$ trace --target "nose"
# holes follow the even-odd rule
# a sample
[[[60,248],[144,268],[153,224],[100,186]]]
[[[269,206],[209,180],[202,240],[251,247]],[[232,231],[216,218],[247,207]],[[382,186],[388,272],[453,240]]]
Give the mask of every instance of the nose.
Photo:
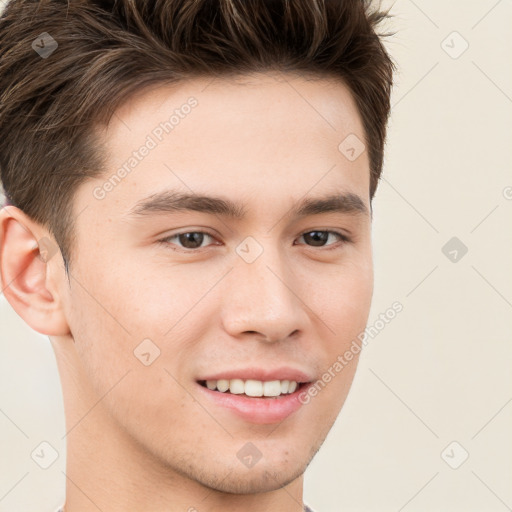
[[[232,337],[239,338],[250,336],[255,337],[267,342],[274,342],[284,340],[296,333],[303,331],[308,317],[300,290],[300,283],[294,278],[292,270],[285,263],[278,249],[271,250],[267,247],[259,257],[253,263],[248,263],[240,258],[235,258],[235,267],[228,275],[224,284],[222,310],[221,316],[224,328]]]

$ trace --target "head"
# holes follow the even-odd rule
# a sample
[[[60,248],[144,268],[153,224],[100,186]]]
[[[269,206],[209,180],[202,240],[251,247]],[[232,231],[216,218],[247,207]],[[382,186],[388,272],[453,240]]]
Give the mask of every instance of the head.
[[[100,424],[151,470],[180,475],[222,492],[251,493],[279,488],[300,476],[328,433],[347,396],[357,363],[357,355],[333,376],[333,365],[365,328],[372,297],[371,204],[381,172],[393,66],[375,30],[384,15],[363,1],[301,0],[274,2],[233,0],[156,2],[152,11],[141,0],[117,2],[13,1],[0,19],[0,172],[8,204],[1,213],[0,270],[6,298],[31,327],[50,336],[59,362],[70,438]],[[300,380],[305,389],[331,369],[331,379],[313,399],[288,415],[245,414],[212,400],[204,381],[248,376],[256,380]],[[91,405],[103,397],[94,412],[85,418],[70,398],[78,393]],[[243,450],[254,450],[261,458],[253,467],[243,464]]]

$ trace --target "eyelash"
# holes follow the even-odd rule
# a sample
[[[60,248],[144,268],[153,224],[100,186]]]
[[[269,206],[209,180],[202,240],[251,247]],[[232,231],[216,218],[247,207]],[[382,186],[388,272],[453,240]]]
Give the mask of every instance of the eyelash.
[[[212,238],[216,237],[212,234],[205,231],[186,231],[174,234],[157,241],[166,246],[174,245],[170,240],[185,234],[196,233],[204,234]],[[341,239],[343,245],[351,242],[351,239],[343,233],[333,230],[324,230],[317,229],[313,230],[309,230],[302,233],[299,237],[300,238],[307,234],[315,232],[327,233],[336,235]],[[340,247],[339,245],[334,243],[327,246],[309,246],[307,247],[316,248],[326,252]],[[208,247],[200,247],[192,249],[183,248],[175,249],[171,249],[179,252],[190,253],[197,252]],[[306,245],[305,243],[300,245]]]

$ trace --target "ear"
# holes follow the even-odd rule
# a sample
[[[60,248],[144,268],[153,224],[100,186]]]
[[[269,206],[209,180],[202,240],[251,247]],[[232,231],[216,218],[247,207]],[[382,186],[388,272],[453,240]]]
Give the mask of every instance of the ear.
[[[62,300],[58,293],[59,287],[56,280],[64,277],[64,267],[57,243],[47,230],[33,221],[18,208],[10,205],[0,209],[0,284],[4,295],[18,315],[33,329],[42,334],[58,336],[68,334],[70,331],[63,311]]]

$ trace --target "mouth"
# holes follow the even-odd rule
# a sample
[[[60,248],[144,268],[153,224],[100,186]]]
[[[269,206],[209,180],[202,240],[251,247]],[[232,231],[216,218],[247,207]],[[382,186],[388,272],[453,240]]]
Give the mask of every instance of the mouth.
[[[196,377],[196,385],[199,396],[205,399],[206,403],[212,406],[211,412],[216,410],[225,417],[232,419],[233,415],[246,422],[254,424],[268,424],[280,422],[289,417],[292,422],[298,421],[304,416],[298,412],[303,408],[305,402],[301,399],[303,394],[314,382],[314,372],[288,366],[273,367],[263,363],[256,367],[251,367],[224,369],[208,375],[203,375]]]
[[[300,410],[305,404],[300,398],[300,394],[314,383],[308,380],[308,382],[284,380],[270,380],[262,381],[258,380],[233,378],[234,379],[202,380],[197,380],[197,387],[200,395],[212,405],[228,414],[233,414],[245,421],[254,424],[274,424],[282,421]]]
[[[292,380],[273,380],[265,381],[250,379],[236,379],[203,380],[197,381],[201,386],[215,392],[234,395],[238,395],[252,398],[275,399],[297,393],[311,382],[299,382]]]

